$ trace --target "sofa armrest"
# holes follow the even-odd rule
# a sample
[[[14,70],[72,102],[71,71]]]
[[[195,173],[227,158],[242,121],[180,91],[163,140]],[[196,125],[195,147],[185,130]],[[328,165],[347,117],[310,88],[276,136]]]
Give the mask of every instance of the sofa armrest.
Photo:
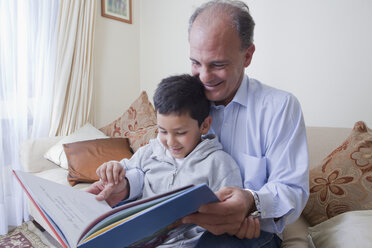
[[[306,219],[305,219],[302,214],[295,222],[286,226],[282,234],[283,234],[283,239],[282,248],[309,248],[308,233],[308,229],[309,225]]]
[[[20,154],[20,158],[21,164],[25,172],[36,173],[41,171],[50,169],[50,168],[55,166],[55,164],[48,160],[43,157],[47,150],[59,141],[64,136],[60,136],[56,137],[46,138],[33,139],[24,141],[21,145]]]

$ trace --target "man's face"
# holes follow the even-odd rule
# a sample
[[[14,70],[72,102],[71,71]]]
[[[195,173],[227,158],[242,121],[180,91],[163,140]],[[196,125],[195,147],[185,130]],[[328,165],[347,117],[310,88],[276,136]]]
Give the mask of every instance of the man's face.
[[[241,42],[236,30],[228,25],[223,25],[223,21],[219,21],[220,23],[209,24],[201,21],[195,20],[190,32],[190,59],[192,63],[192,74],[199,77],[204,85],[207,98],[219,105],[221,104],[226,106],[233,98],[240,85],[244,75],[244,70],[250,63],[254,50],[254,45],[244,50],[241,49]]]
[[[199,127],[197,120],[191,118],[189,114],[184,114],[180,115],[172,114],[164,115],[157,112],[157,121],[159,133],[158,136],[161,142],[164,146],[170,152],[173,157],[178,158],[184,158],[200,143],[201,139],[201,135],[206,133],[203,128],[203,124]]]

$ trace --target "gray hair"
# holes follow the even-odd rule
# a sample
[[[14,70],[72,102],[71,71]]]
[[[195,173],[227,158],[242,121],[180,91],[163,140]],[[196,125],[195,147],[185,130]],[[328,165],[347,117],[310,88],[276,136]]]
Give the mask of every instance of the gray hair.
[[[240,38],[241,42],[241,49],[245,49],[253,44],[253,38],[255,22],[249,12],[249,8],[244,2],[236,0],[213,0],[205,3],[195,10],[191,16],[189,20],[189,29],[188,27],[189,36],[193,24],[196,18],[204,11],[209,9],[213,9],[225,14],[231,18],[233,28],[235,28]]]

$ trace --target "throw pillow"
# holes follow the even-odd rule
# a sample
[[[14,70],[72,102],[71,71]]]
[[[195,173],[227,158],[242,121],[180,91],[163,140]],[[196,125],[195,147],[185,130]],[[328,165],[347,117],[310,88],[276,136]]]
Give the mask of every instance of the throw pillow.
[[[45,158],[53,162],[58,165],[67,170],[68,169],[68,165],[66,156],[63,148],[63,144],[75,142],[79,141],[90,140],[94,139],[109,138],[108,136],[107,136],[89,123],[88,123],[82,127],[71,134],[63,138],[57,143],[53,146],[44,154],[44,158]]]
[[[309,227],[309,233],[312,241],[315,247],[320,248],[331,248],[354,247],[372,247],[372,237],[370,233],[372,229],[372,210],[365,210],[361,211],[352,211],[345,213],[339,215],[321,223],[313,227]]]
[[[364,122],[361,121],[356,123],[350,135],[343,143],[324,159],[320,165],[310,170],[310,194],[309,199],[303,213],[311,226],[318,224],[342,213],[354,210],[365,210],[372,209],[372,131],[368,128]]]
[[[157,130],[156,115],[154,108],[152,104],[148,99],[147,93],[144,90],[140,95],[122,115],[117,119],[111,123],[104,127],[100,128],[102,132],[111,137],[121,137],[128,138],[131,149],[135,152],[142,146],[148,144],[150,139],[156,138],[157,134]]]
[[[67,144],[63,144],[64,149],[68,162],[68,168],[69,172],[67,177],[71,187],[80,182],[91,183],[100,179],[96,174],[96,169],[105,162],[113,160],[119,161],[124,158],[130,158],[132,154],[129,147],[128,139],[124,138],[110,138],[106,139],[100,139],[76,142]]]

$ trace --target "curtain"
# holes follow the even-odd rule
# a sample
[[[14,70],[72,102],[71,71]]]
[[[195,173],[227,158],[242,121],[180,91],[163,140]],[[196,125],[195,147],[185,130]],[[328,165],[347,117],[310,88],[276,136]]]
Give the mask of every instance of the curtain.
[[[26,198],[11,172],[11,169],[22,170],[19,159],[19,150],[21,142],[27,139],[48,136],[50,124],[55,63],[56,37],[59,4],[59,0],[0,0],[0,136],[0,236],[8,233],[8,226],[17,226],[28,220],[27,203]]]
[[[52,114],[51,126],[49,136],[62,135],[67,135],[74,131],[86,123],[91,121],[91,106],[93,82],[93,45],[96,1],[86,0],[76,1],[62,0],[60,10],[60,15],[58,23],[57,49],[56,76],[56,87],[54,91],[54,100]]]

